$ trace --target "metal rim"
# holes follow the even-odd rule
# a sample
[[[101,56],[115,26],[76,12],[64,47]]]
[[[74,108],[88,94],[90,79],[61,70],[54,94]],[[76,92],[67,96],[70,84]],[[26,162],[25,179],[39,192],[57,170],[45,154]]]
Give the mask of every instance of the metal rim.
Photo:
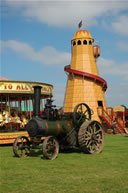
[[[91,120],[91,111],[88,105],[84,103],[81,103],[77,105],[74,110],[73,115],[73,121],[75,125],[80,126],[87,120],[87,121],[90,120]]]
[[[78,139],[80,147],[84,152],[91,154],[100,153],[102,151],[104,144],[104,135],[103,130],[101,124],[97,121],[87,121],[89,122],[85,122],[81,127],[78,134]]]
[[[13,144],[13,151],[15,156],[18,157],[25,157],[29,155],[30,151],[30,143],[27,137],[23,136],[20,136],[16,138]]]
[[[48,136],[50,137],[46,137],[43,143],[43,144],[42,148],[44,157],[50,160],[54,160],[58,155],[59,151],[59,144],[56,138],[52,136]]]

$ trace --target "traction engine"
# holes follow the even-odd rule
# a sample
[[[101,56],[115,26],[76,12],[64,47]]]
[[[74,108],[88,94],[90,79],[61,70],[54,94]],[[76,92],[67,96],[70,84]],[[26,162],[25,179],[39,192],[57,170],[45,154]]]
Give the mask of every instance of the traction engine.
[[[43,112],[40,117],[40,104],[41,86],[34,86],[34,110],[32,119],[28,122],[27,127],[27,131],[29,135],[29,138],[22,136],[17,137],[13,145],[13,151],[15,156],[20,157],[25,157],[31,154],[31,149],[39,147],[41,145],[42,152],[44,157],[51,160],[55,159],[58,155],[60,149],[61,150],[78,149],[85,153],[93,154],[101,152],[103,148],[104,144],[104,135],[103,130],[101,124],[97,121],[91,119],[92,112],[88,105],[84,103],[81,103],[77,105],[72,113],[63,113],[63,111],[61,108],[60,110],[56,109],[56,106],[52,105],[52,100],[48,98]]]

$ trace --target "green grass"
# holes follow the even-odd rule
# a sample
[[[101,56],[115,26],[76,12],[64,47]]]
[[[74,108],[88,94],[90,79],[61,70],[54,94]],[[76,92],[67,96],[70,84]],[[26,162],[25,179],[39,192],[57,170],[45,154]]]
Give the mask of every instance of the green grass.
[[[128,193],[128,136],[124,135],[120,135],[116,136],[106,136],[104,149],[102,153],[97,155],[89,155],[81,153],[60,153],[57,159],[51,161],[42,159],[42,154],[37,153],[33,154],[31,152],[31,156],[24,158],[17,158],[13,156],[12,147],[8,146],[0,147],[0,184],[0,193],[39,193]]]

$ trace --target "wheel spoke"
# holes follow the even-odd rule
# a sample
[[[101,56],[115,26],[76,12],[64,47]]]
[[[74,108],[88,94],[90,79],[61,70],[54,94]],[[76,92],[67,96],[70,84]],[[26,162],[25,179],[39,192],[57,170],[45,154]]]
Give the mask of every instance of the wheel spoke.
[[[78,121],[79,123],[82,119],[84,115],[82,114],[81,114],[79,119]]]
[[[97,130],[97,126],[95,122],[92,126],[93,132],[94,134]]]
[[[91,138],[91,136],[87,135],[89,136],[85,136],[85,140],[90,140]]]
[[[96,139],[97,143],[102,143],[102,139],[100,135],[99,136],[98,135]]]
[[[80,105],[81,114],[83,112],[82,105]]]
[[[22,137],[21,140],[22,146],[24,142],[24,139]]]
[[[86,109],[83,114],[85,115],[88,111],[87,109]]]
[[[93,134],[93,130],[91,126],[90,127],[89,125],[88,130],[91,136]]]
[[[83,113],[85,117],[85,119],[89,120],[89,116],[87,108],[84,113]]]
[[[86,140],[88,137],[90,140],[91,136],[90,132],[86,131],[85,136]]]
[[[90,145],[90,152],[93,153],[97,150],[97,147],[94,143],[91,147]]]
[[[92,141],[90,140],[86,141],[89,143],[87,143],[87,147],[88,149],[91,145]]]

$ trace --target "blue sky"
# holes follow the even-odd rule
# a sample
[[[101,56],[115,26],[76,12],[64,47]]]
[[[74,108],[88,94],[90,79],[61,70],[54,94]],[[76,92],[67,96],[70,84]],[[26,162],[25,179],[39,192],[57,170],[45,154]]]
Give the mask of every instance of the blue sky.
[[[40,81],[54,85],[54,95],[55,103],[59,106],[63,105],[64,96],[67,78],[66,74],[64,72],[64,66],[70,64],[71,58],[71,40],[78,29],[78,24],[82,19],[83,23],[82,29],[85,29],[89,31],[94,39],[96,44],[100,44],[101,55],[97,62],[98,67],[100,74],[100,76],[106,80],[108,84],[108,89],[106,92],[106,98],[108,106],[125,105],[128,107],[128,34],[128,1],[115,0],[107,1],[103,0],[97,1],[98,0],[88,1],[84,0],[80,1],[68,1],[56,0],[46,1],[42,0],[38,1],[30,0],[1,0],[1,23],[0,30],[1,28],[0,52],[1,56],[0,65],[0,75],[12,80]]]

